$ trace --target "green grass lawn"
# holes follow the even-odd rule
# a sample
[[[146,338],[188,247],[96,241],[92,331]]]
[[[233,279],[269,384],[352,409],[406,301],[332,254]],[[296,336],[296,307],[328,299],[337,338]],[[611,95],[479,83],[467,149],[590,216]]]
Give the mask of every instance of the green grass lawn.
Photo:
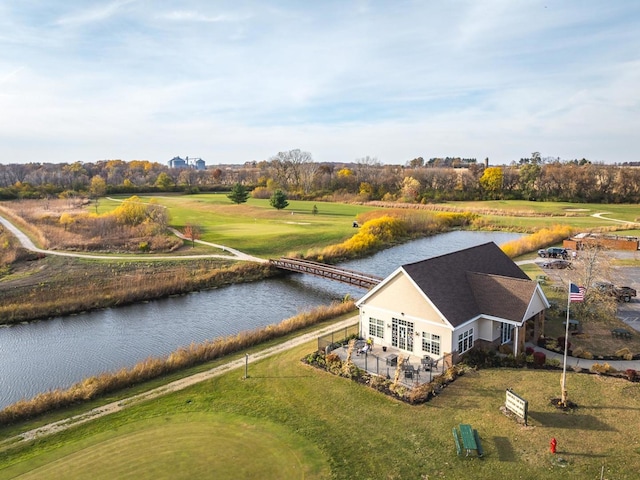
[[[353,235],[352,223],[359,214],[374,209],[366,206],[337,203],[292,200],[286,209],[278,211],[271,207],[268,200],[250,198],[246,204],[234,205],[225,194],[210,194],[140,196],[143,201],[154,201],[169,208],[171,226],[181,230],[188,224],[200,226],[202,240],[229,246],[264,258],[304,252],[311,248],[339,243]],[[608,212],[607,217],[635,222],[638,216],[637,205],[607,205],[517,201],[487,201],[482,202],[450,202],[443,204],[458,208],[468,208],[479,213],[489,223],[508,229],[530,230],[562,224],[572,225],[577,231],[606,227],[620,228],[620,224],[609,220],[593,217],[594,213]],[[98,209],[102,213],[115,209],[120,202],[102,198]],[[637,235],[639,230],[628,230],[616,232],[622,235]],[[547,216],[528,216],[527,213],[545,214]],[[317,215],[312,214],[314,204],[318,210]],[[496,209],[507,214],[497,215]],[[130,196],[115,197],[120,200]]]
[[[598,478],[604,464],[605,478],[636,479],[640,464],[640,384],[610,378],[569,372],[567,383],[570,399],[580,406],[572,412],[561,412],[550,404],[550,399],[559,397],[560,371],[483,370],[465,375],[446,388],[440,396],[423,406],[408,406],[349,380],[336,377],[302,364],[299,360],[316,346],[313,342],[249,366],[249,379],[243,380],[243,370],[237,370],[198,385],[37,442],[32,445],[5,450],[0,456],[0,479],[28,473],[27,478],[83,478],[89,475],[99,478],[253,478],[257,470],[263,479],[298,478],[404,478],[519,478],[523,479]],[[485,455],[482,459],[456,456],[451,430],[460,423],[469,423],[479,431]],[[529,427],[521,426],[500,411],[508,387],[529,401]],[[558,442],[558,455],[549,454],[549,440],[555,437]]]
[[[289,201],[290,205],[286,209],[278,211],[271,207],[268,200],[251,199],[245,204],[235,205],[223,194],[199,194],[184,196],[140,196],[141,200],[146,201],[153,199],[158,203],[167,207],[170,213],[170,225],[181,230],[188,224],[200,227],[202,240],[232,247],[251,254],[263,257],[276,257],[294,252],[304,252],[310,248],[338,243],[352,236],[354,232],[352,223],[360,213],[372,210],[372,208],[359,205],[305,201]],[[120,203],[105,199],[100,202],[99,212],[103,213],[112,210]],[[317,214],[312,214],[314,204],[318,210]],[[129,196],[121,196],[117,199],[125,199]]]
[[[550,227],[554,225],[572,225],[578,230],[583,229],[587,230],[604,227],[615,227],[620,228],[619,222],[608,220],[606,218],[636,222],[640,220],[640,212],[637,206],[628,204],[618,205],[587,204],[560,202],[533,202],[521,200],[496,200],[490,201],[449,202],[445,204],[459,208],[467,208],[481,214],[484,218],[497,225],[508,227],[533,228],[544,227]],[[638,230],[631,230],[619,233],[626,235],[637,235]],[[592,216],[599,213],[603,213],[603,219]],[[545,216],[525,216],[529,213]],[[499,216],[492,211],[499,211],[503,212]]]

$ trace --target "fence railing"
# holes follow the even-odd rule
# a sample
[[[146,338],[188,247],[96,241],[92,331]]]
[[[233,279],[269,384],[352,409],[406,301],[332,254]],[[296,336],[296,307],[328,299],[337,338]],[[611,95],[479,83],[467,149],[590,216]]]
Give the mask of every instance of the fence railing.
[[[346,342],[349,338],[353,338],[359,334],[359,324],[354,324],[354,325],[340,329],[320,337],[318,337],[318,351],[326,351],[326,346],[331,346],[330,350],[333,350],[337,344],[342,344]]]

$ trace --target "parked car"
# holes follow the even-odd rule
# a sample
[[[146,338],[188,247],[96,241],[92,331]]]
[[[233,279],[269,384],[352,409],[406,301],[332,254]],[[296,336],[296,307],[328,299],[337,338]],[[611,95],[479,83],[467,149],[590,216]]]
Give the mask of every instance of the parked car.
[[[550,247],[546,249],[542,249],[538,250],[538,255],[543,258],[557,258],[568,259],[569,255],[567,249],[559,247]]]
[[[632,297],[636,297],[637,293],[635,289],[627,286],[617,286],[610,282],[597,282],[593,285],[598,291],[604,294],[615,297],[619,301],[630,302]]]
[[[571,262],[567,260],[561,259],[552,259],[554,260],[545,261],[542,265],[543,268],[558,269],[572,268]]]

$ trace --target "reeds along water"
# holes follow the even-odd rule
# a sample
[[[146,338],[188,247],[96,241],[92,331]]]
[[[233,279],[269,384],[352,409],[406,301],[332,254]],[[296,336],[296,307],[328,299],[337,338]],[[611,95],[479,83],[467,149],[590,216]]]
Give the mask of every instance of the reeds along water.
[[[525,237],[508,242],[501,246],[502,250],[511,258],[534,251],[542,247],[546,247],[558,243],[572,235],[573,231],[572,227],[565,225],[557,225],[550,228],[545,228]]]
[[[321,306],[309,311],[300,313],[277,324],[243,332],[233,335],[181,348],[163,358],[149,358],[131,367],[90,377],[65,390],[55,390],[39,394],[31,399],[17,402],[0,411],[0,424],[9,424],[35,417],[44,413],[76,403],[91,400],[110,392],[116,391],[153,378],[191,366],[212,360],[287,334],[337,316],[353,311],[355,307],[353,300],[325,306]]]

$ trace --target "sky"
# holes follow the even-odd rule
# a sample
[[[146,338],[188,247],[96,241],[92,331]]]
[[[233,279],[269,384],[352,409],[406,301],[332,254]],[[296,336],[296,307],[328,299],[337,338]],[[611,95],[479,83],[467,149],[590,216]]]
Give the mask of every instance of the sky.
[[[414,158],[453,157],[474,158],[494,165],[509,164],[539,151],[542,157],[610,163],[640,160],[640,3],[636,0],[525,0],[354,1],[190,0],[3,0],[0,4],[0,164],[93,162],[107,159],[148,160],[165,164],[174,156],[203,158],[208,165],[268,160],[279,152],[297,149],[310,152],[315,162],[352,162],[369,155],[383,164],[404,164]]]

